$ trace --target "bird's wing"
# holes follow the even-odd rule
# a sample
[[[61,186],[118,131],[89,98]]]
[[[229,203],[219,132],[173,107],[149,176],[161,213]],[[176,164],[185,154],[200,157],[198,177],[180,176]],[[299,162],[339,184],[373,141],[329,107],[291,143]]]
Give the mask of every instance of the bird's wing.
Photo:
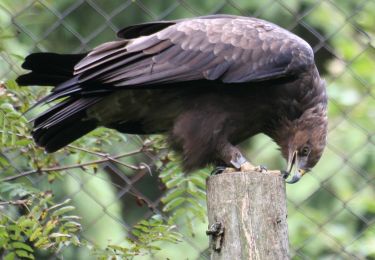
[[[153,22],[138,24],[132,25],[124,28],[117,32],[117,36],[120,38],[127,39],[132,39],[137,38],[142,36],[146,36],[157,32],[172,25],[176,24],[177,21],[159,21],[157,22]]]
[[[150,35],[170,26],[187,20],[191,20],[191,18],[186,18],[184,19],[162,21],[150,22],[132,25],[129,26],[124,28],[117,32],[117,36],[120,38],[127,39],[133,39],[142,36]],[[203,19],[208,19],[227,18],[231,18],[233,19],[239,17],[234,15],[220,14],[216,14],[214,15],[210,15],[198,17],[196,18]]]
[[[93,80],[114,86],[124,87],[144,85],[150,85],[203,79],[212,80],[219,80],[225,83],[237,83],[261,81],[296,75],[310,67],[314,62],[313,52],[311,48],[305,41],[284,29],[265,21],[252,18],[228,17],[212,18],[183,20],[176,23],[158,25],[153,23],[149,29],[152,34],[135,38],[106,43],[96,48],[75,66],[75,73],[81,82]],[[127,34],[125,29],[124,36],[138,36],[133,32]]]

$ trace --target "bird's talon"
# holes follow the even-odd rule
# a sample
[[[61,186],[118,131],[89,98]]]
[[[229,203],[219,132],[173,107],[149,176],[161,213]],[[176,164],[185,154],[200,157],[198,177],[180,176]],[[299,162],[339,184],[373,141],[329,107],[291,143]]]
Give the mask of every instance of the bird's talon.
[[[216,166],[218,167],[214,167],[216,168],[212,170],[210,174],[211,176],[213,175],[217,175],[223,173],[226,169],[226,167],[224,166]]]

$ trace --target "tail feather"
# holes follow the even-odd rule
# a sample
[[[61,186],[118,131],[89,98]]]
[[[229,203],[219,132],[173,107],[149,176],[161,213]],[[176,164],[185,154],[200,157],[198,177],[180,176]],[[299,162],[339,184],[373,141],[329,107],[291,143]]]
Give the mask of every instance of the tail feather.
[[[32,135],[36,143],[40,146],[44,147],[47,152],[52,152],[56,151],[95,129],[99,123],[96,120],[87,118],[86,110],[102,99],[101,95],[84,95],[80,93],[81,87],[74,73],[74,66],[87,54],[64,55],[49,53],[37,53],[27,56],[21,67],[32,71],[29,73],[18,77],[17,81],[19,85],[44,85],[55,86],[51,93],[37,102],[36,106],[45,104],[53,101],[58,100],[56,104],[46,110],[35,118],[31,120],[34,124]]]
[[[54,73],[62,75],[68,75],[66,76],[72,75],[74,68],[75,64],[76,64],[87,55],[85,54],[67,54],[45,53],[33,53],[26,57],[25,61],[22,65],[22,68],[34,71],[35,72],[47,72]]]
[[[56,113],[73,102],[75,101],[73,100],[65,100],[47,109],[30,120],[28,121],[34,123],[34,125],[39,125],[41,124]]]
[[[27,56],[23,64],[22,63],[22,68],[33,71],[27,74],[22,75],[16,80],[19,85],[24,86],[32,85],[49,86],[55,86],[64,82],[68,80],[73,76],[74,70],[74,66],[82,59],[87,55],[85,54],[66,54],[44,53],[34,53]]]
[[[67,80],[69,80],[69,76],[60,75],[46,74],[35,72],[30,72],[32,73],[25,74],[18,77],[16,81],[17,81],[18,85],[23,86],[35,85],[44,86],[55,86]]]
[[[61,125],[54,131],[46,131],[40,140],[44,143],[40,145],[45,148],[46,151],[50,153],[54,152],[76,140],[95,129],[97,127],[97,123],[92,120],[83,122],[80,120],[70,120],[69,124],[65,125]]]
[[[69,117],[73,117],[76,114],[82,111],[87,111],[85,110],[94,104],[99,100],[101,99],[97,98],[86,98],[84,99],[82,98],[69,104],[64,107],[62,107],[57,110],[47,118],[43,121],[37,120],[41,122],[40,123],[34,125],[34,130],[37,130],[41,128],[47,128],[51,126],[51,125],[55,125],[59,124],[59,123],[69,119]],[[58,103],[57,106],[59,105]]]
[[[91,131],[95,129],[98,125],[96,120],[87,118],[86,109],[100,100],[100,98],[86,98],[71,102],[70,100],[57,104],[39,117],[36,118],[34,122],[34,129],[32,133],[34,139],[37,144],[45,148],[47,152],[53,152],[65,146]]]

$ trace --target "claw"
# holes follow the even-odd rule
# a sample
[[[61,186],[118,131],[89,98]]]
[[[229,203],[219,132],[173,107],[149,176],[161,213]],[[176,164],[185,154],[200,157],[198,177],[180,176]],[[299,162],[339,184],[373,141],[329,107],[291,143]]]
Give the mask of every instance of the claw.
[[[226,168],[225,166],[217,166],[216,168],[211,171],[210,175],[216,175],[220,174],[224,172]]]

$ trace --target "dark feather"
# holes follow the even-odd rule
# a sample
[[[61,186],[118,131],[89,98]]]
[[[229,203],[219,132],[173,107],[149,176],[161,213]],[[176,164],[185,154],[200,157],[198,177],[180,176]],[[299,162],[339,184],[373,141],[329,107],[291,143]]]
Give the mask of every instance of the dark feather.
[[[95,129],[97,126],[96,120],[86,118],[86,109],[99,101],[101,98],[93,98],[89,99],[81,99],[74,101],[67,101],[60,103],[49,109],[49,111],[34,120],[34,129],[32,135],[38,145],[45,147],[47,152],[52,152],[57,150],[72,142],[83,135]]]
[[[163,22],[154,22],[135,25],[129,26],[120,30],[117,34],[118,37],[126,39],[130,39],[137,38],[141,36],[144,36],[152,34],[165,28],[174,24],[176,24],[173,22],[165,21]]]
[[[33,53],[27,57],[22,65],[22,68],[30,70],[34,72],[41,72],[46,73],[48,72],[53,74],[55,73],[61,75],[71,76],[73,71],[74,66],[83,58],[87,55],[85,54],[66,54],[44,53]]]
[[[27,69],[33,71],[29,73],[21,76],[17,78],[17,83],[22,86],[32,85],[55,86],[64,82],[70,79],[73,75],[74,67],[80,60],[86,56],[86,54],[66,54],[44,53],[35,53],[26,57],[24,63],[22,64],[22,68]]]

